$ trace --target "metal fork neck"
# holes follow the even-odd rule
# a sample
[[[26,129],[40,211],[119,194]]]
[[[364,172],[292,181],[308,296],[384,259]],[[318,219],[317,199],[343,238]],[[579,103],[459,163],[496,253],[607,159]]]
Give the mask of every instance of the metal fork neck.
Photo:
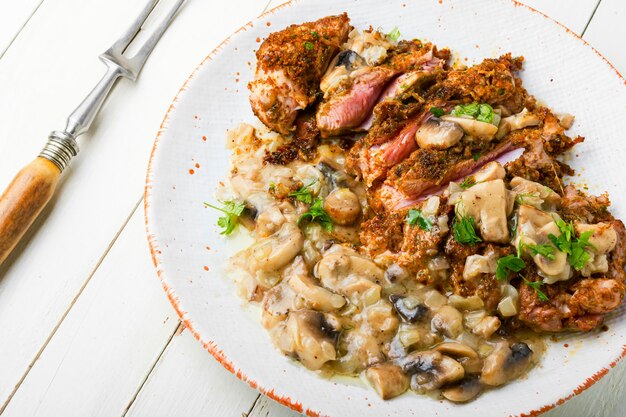
[[[79,150],[77,143],[74,137],[65,132],[59,131],[53,131],[50,135],[46,144],[38,156],[47,159],[55,164],[62,173],[69,164],[72,158],[78,154]]]

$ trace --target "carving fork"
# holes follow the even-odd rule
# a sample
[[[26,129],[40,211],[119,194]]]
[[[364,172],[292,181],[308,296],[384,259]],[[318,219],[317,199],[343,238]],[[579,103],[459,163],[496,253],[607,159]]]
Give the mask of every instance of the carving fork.
[[[87,131],[120,75],[135,81],[148,57],[184,2],[184,0],[175,0],[160,23],[152,32],[134,56],[130,57],[125,54],[160,0],[150,0],[126,32],[105,52],[99,57],[107,67],[105,75],[84,100],[68,118],[65,130],[51,132],[47,143],[37,158],[19,172],[0,198],[0,265],[4,261],[49,201],[55,190],[60,175],[79,151],[76,138]]]

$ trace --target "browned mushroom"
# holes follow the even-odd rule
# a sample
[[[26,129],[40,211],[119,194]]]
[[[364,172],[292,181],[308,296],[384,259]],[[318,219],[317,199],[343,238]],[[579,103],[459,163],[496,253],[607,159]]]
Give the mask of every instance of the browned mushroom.
[[[369,367],[366,372],[366,377],[380,397],[385,400],[395,397],[405,392],[409,386],[409,377],[402,371],[401,367],[390,362],[385,362],[387,363],[377,364]]]

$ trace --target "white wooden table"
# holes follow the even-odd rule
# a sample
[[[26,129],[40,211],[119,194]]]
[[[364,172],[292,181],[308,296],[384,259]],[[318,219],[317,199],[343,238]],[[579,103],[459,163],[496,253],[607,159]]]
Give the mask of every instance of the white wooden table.
[[[153,140],[168,105],[189,73],[221,40],[255,16],[285,0],[190,0],[159,44],[136,84],[122,80],[103,110],[94,130],[80,141],[81,153],[63,178],[59,194],[7,263],[0,268],[0,413],[4,416],[116,416],[295,416],[299,415],[264,397],[228,373],[184,330],[161,288],[149,256],[141,205],[146,167]],[[144,0],[0,0],[0,186],[3,190],[17,170],[37,154],[50,130],[63,127],[65,118],[105,70],[96,58],[122,31],[142,6]],[[622,73],[626,73],[626,2],[622,0],[527,0],[523,2],[558,20],[602,52]],[[620,363],[609,375],[582,394],[546,414],[550,416],[626,416],[626,363]]]

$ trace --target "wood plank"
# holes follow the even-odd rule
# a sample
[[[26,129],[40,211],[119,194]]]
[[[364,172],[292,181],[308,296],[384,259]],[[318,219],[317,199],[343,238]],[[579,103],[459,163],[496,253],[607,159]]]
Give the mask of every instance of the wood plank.
[[[138,208],[119,239],[59,328],[4,412],[3,417],[16,416],[121,416],[145,379],[146,375],[162,352],[179,323],[177,316],[166,298],[155,274],[144,231],[143,211]]]
[[[0,13],[0,59],[6,50],[36,10],[43,0],[21,0],[19,1],[15,1],[5,2],[2,6],[2,13]]]
[[[193,68],[224,38],[259,12],[258,0],[240,0],[215,7],[213,2],[188,2],[153,53],[137,82],[121,81],[95,124],[96,131],[80,139],[82,152],[65,175],[57,197],[10,259],[0,270],[0,407],[6,402],[68,309],[135,206],[143,190],[147,160],[159,125],[172,99]],[[86,2],[71,0],[46,0],[0,61],[0,115],[0,155],[4,155],[0,170],[0,187],[6,186],[15,173],[39,152],[50,130],[62,127],[66,116],[92,87],[105,70],[97,58],[122,32],[145,2],[122,0],[93,0]]]
[[[239,416],[249,411],[259,393],[243,383],[219,364],[188,331],[183,331],[181,335],[176,335],[161,358],[127,414],[127,417],[184,416],[210,416],[214,417]]]
[[[626,76],[626,52],[624,44],[626,37],[626,3],[622,0],[602,0],[596,11],[593,19],[590,23],[583,37],[587,41],[593,46],[602,54],[621,72],[622,76]]]

